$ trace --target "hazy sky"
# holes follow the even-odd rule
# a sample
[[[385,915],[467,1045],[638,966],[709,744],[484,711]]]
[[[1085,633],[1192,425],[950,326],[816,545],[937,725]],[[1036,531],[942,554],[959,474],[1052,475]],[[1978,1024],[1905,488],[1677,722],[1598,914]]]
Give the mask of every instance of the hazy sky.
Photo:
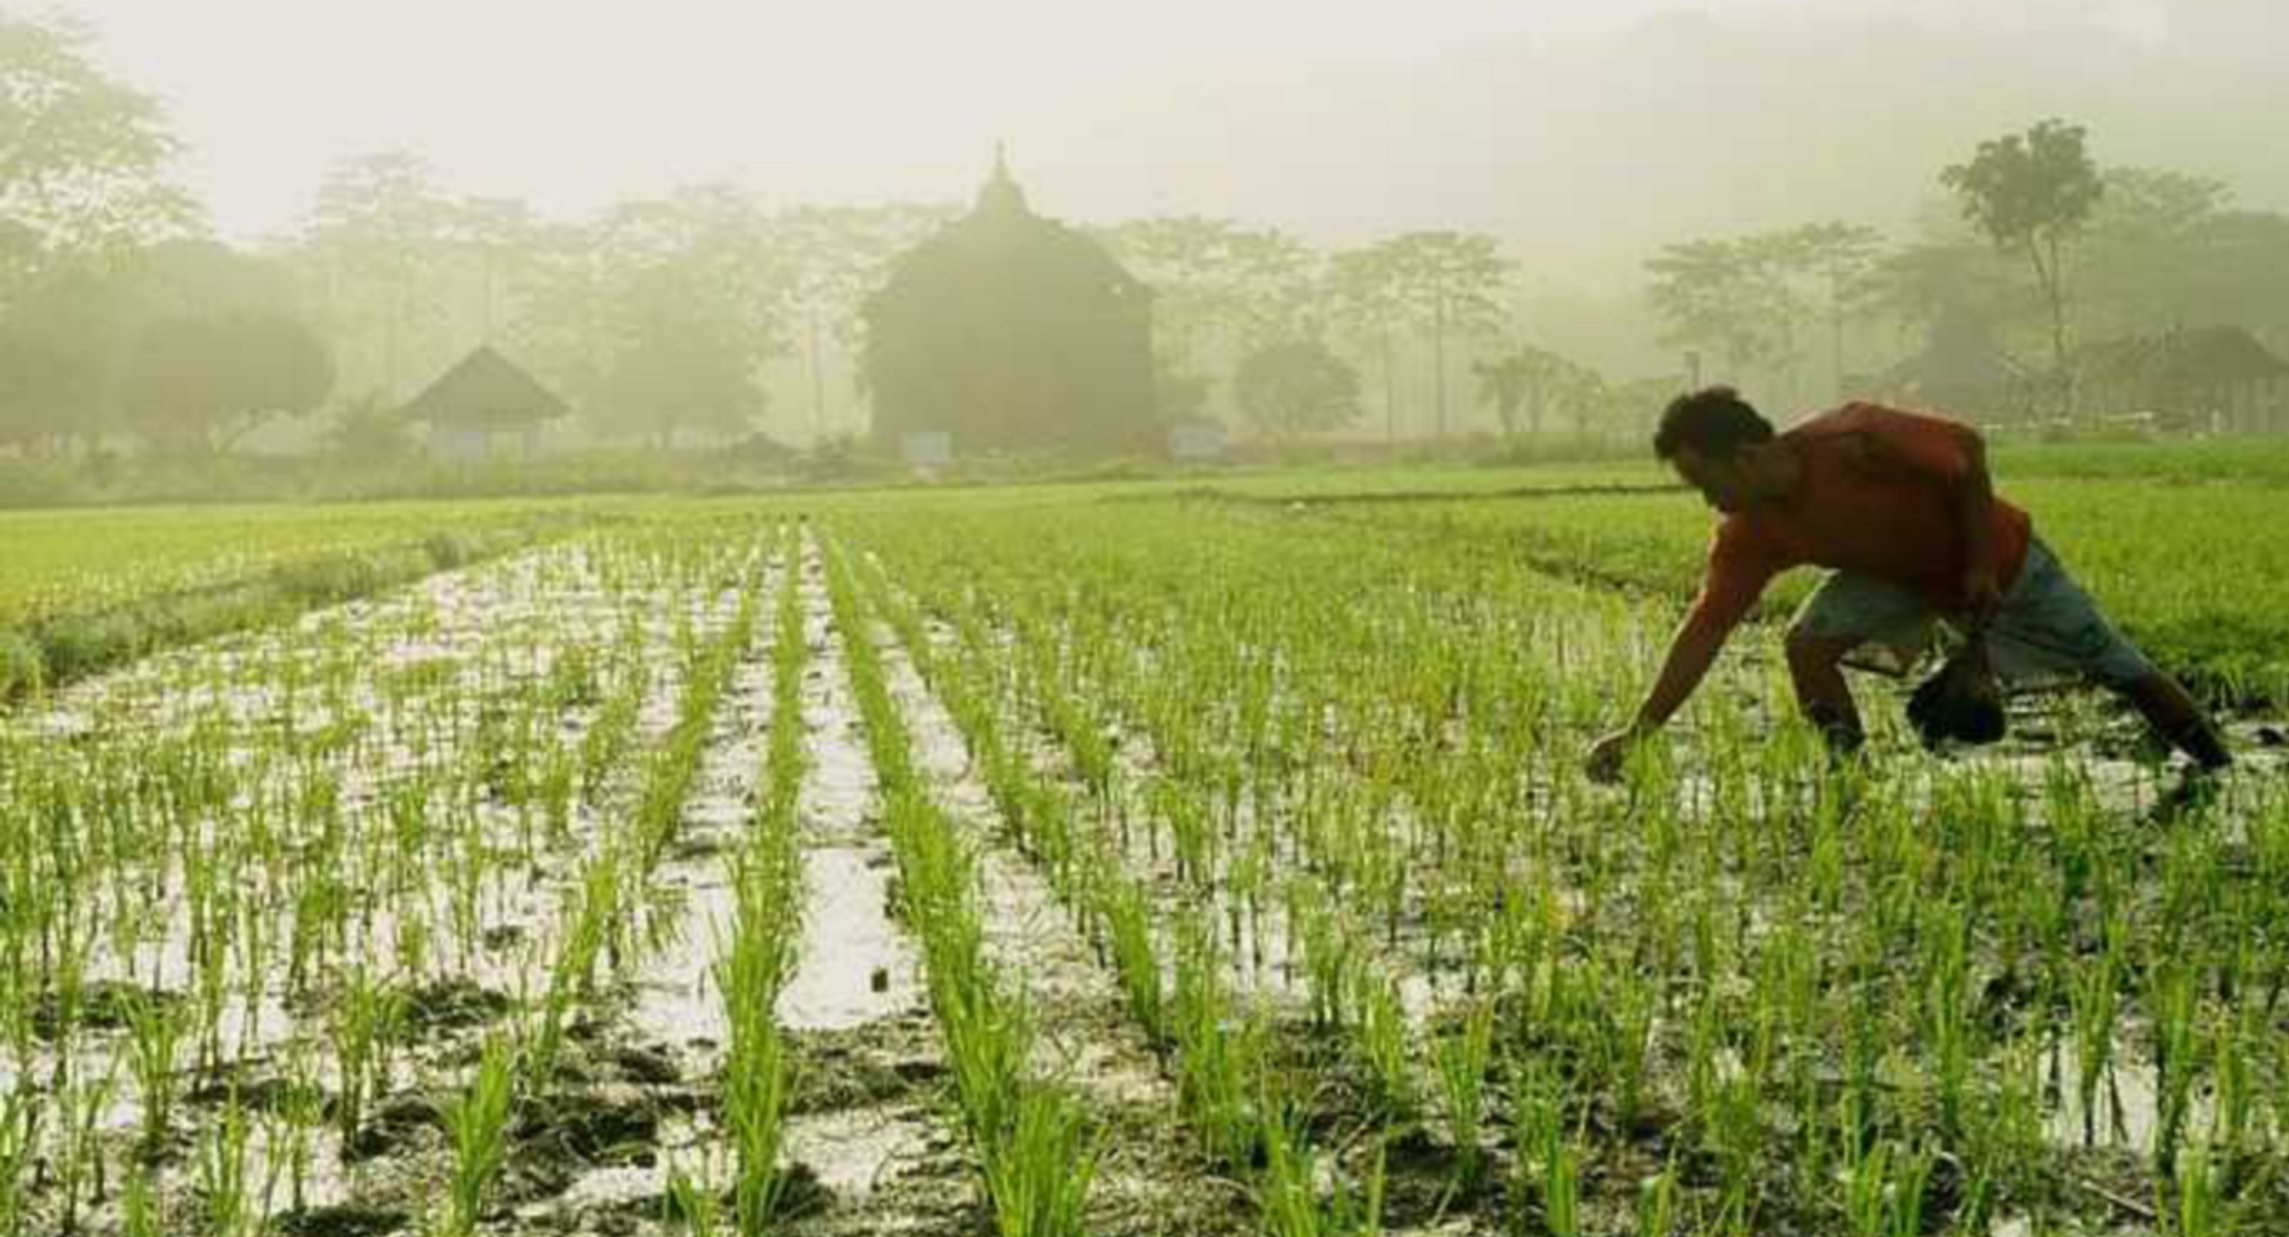
[[[399,147],[424,153],[455,190],[525,197],[549,213],[580,213],[614,199],[699,180],[733,178],[789,199],[834,200],[962,196],[973,185],[997,138],[1009,141],[1022,171],[1055,167],[1125,116],[1161,108],[1202,108],[1249,97],[1295,98],[1336,76],[1398,72],[1499,39],[1622,23],[1671,5],[1655,0],[890,0],[68,0],[49,5],[95,26],[103,62],[166,101],[189,150],[181,170],[226,235],[244,238],[287,225],[303,212],[326,165],[346,155]],[[2022,0],[1916,0],[1915,10],[1992,9]],[[1775,8],[1784,0],[1702,0],[1700,9]],[[2161,0],[2089,0],[2085,8],[2122,11]],[[1870,5],[1900,0],[1793,0],[1794,4]]]

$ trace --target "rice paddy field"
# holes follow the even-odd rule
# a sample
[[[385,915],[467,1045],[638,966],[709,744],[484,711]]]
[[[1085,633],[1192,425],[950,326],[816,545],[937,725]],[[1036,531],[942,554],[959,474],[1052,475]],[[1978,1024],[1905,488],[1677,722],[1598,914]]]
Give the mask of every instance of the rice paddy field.
[[[2279,724],[2289,673],[2289,561],[2268,537],[2289,468],[2034,449],[2000,457],[2001,485],[2126,627],[2223,704],[2241,765],[2197,797],[2111,703],[2071,692],[2021,701],[2009,743],[1977,754],[1925,755],[1903,731],[1893,683],[1865,681],[1874,758],[1838,769],[1793,716],[1772,630],[1745,630],[1700,698],[1612,789],[1584,779],[1583,748],[1632,708],[1696,580],[1709,516],[1647,467],[1402,472],[615,503],[546,513],[478,505],[426,513],[290,510],[203,542],[160,514],[105,513],[117,554],[78,517],[0,517],[0,598],[83,589],[113,610],[294,559],[500,527],[499,542],[354,589],[273,596],[271,607],[21,691],[0,717],[0,1237],[22,1234],[1742,1234],[2263,1234],[2289,1232],[2289,801]]]

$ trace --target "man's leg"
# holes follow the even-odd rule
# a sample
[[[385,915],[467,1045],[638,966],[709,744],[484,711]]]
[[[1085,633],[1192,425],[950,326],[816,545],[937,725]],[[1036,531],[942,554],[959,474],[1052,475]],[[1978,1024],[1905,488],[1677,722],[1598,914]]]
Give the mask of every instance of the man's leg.
[[[1904,650],[1917,648],[1929,638],[1933,618],[1928,606],[1912,593],[1874,577],[1848,571],[1834,573],[1821,583],[1796,614],[1786,637],[1786,653],[1799,706],[1807,720],[1820,732],[1834,753],[1856,752],[1864,742],[1863,723],[1841,669],[1846,658],[1865,647],[1898,660]]]
[[[2135,707],[2157,735],[2174,748],[2186,754],[2205,770],[2220,770],[2232,764],[2232,758],[2212,720],[2181,684],[2165,673],[2152,668],[2114,689]]]
[[[2027,562],[2006,598],[1995,628],[1998,645],[2007,655],[2034,670],[2072,671],[2104,686],[2134,706],[2158,737],[2208,771],[2229,766],[2232,759],[2211,719],[2180,683],[2161,671],[2111,625],[2095,603],[2039,539],[2030,546]]]
[[[1832,751],[1845,755],[1858,750],[1864,743],[1864,730],[1853,697],[1841,669],[1843,659],[1864,642],[1858,635],[1819,635],[1800,626],[1791,629],[1785,641],[1786,654],[1799,707],[1806,719],[1818,730]]]

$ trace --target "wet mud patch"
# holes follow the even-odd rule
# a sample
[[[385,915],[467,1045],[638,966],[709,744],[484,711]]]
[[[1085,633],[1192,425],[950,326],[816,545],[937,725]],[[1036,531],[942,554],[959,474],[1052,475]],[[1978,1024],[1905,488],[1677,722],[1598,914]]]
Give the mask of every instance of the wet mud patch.
[[[895,918],[896,875],[886,843],[863,847],[817,847],[806,850],[803,858],[806,904],[795,972],[779,996],[779,1022],[794,1031],[828,1031],[853,1028],[919,1008],[924,1003],[920,955]]]
[[[414,1218],[404,1210],[352,1204],[337,1204],[282,1213],[271,1221],[270,1229],[282,1237],[383,1237],[411,1230]]]
[[[810,1214],[791,1232],[822,1233],[965,1231],[939,1225],[971,1219],[974,1190],[972,1161],[960,1137],[949,1076],[933,1021],[918,1009],[853,1027],[795,1033],[796,1083],[786,1130],[791,1169],[816,1186]]]

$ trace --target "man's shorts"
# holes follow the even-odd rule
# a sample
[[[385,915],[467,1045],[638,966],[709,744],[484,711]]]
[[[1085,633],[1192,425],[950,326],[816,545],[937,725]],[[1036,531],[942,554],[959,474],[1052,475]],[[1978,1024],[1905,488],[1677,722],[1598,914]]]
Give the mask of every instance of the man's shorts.
[[[2153,672],[2151,663],[2105,619],[2092,600],[2039,539],[2031,542],[2022,568],[2006,592],[1989,633],[1989,654],[1998,675],[2018,683],[2073,675],[2110,687],[2123,687]],[[1894,674],[1906,674],[1923,654],[1936,647],[1940,616],[1928,602],[1913,592],[1864,573],[1841,571],[1831,574],[1804,603],[1793,622],[1791,630],[1822,638],[1856,637],[1864,643],[1846,659],[1848,664]]]

